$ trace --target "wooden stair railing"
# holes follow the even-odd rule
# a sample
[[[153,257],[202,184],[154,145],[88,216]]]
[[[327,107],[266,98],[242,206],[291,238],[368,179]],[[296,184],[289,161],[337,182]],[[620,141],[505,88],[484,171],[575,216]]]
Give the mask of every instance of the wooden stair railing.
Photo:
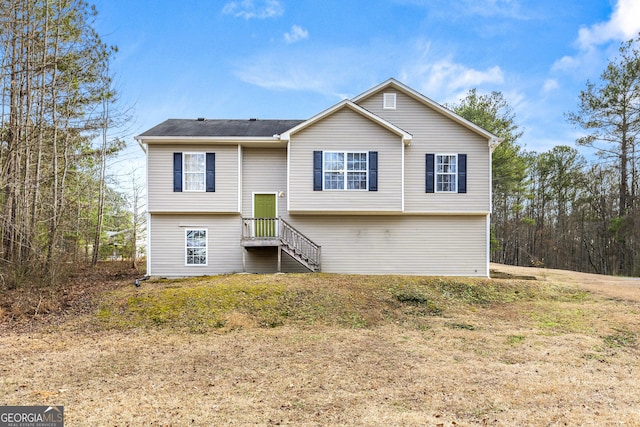
[[[321,247],[312,241],[299,231],[282,219],[280,219],[280,240],[282,244],[281,248],[288,254],[297,261],[313,272],[320,272],[320,265]]]
[[[243,218],[242,233],[243,246],[277,246],[310,271],[315,272],[320,271],[321,247],[313,242],[303,234],[281,218]]]

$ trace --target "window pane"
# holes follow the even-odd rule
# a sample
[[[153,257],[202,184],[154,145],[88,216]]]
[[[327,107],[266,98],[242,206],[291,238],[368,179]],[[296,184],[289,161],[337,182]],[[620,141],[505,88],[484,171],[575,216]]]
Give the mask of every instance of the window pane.
[[[324,183],[324,189],[344,189],[344,174],[340,172],[325,172],[324,177],[325,182]]]
[[[205,157],[204,153],[184,153],[185,172],[204,172],[205,164]]]
[[[356,189],[367,190],[367,172],[349,172],[347,176],[347,189]]]
[[[455,181],[456,175],[452,174],[439,174],[437,180],[437,191],[448,192],[455,191]]]
[[[367,171],[367,153],[347,153],[347,170],[352,171]]]
[[[187,265],[207,265],[207,245],[206,230],[186,230],[186,261]]]
[[[185,186],[185,190],[192,191],[204,191],[204,183],[205,173],[184,173]]]
[[[195,247],[197,246],[202,247],[206,246],[206,230],[187,230],[187,247]]]
[[[206,249],[202,248],[187,248],[187,264],[192,265],[202,265],[206,264]]]
[[[450,155],[439,155],[437,158],[436,172],[441,173],[456,173],[456,156]]]
[[[327,171],[337,171],[344,170],[344,153],[328,152],[324,152],[324,169]]]

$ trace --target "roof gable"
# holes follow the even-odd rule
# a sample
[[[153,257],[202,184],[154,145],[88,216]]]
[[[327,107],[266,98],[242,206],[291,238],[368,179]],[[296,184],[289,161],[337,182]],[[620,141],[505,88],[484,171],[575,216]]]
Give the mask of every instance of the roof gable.
[[[392,88],[413,98],[437,112],[467,128],[488,140],[489,145],[492,150],[502,142],[502,138],[497,137],[491,133],[434,101],[400,82],[392,78],[386,81],[353,98],[352,101],[356,104],[386,89]]]
[[[401,137],[404,144],[409,145],[412,138],[411,134],[354,103],[349,100],[344,100],[340,102],[285,132],[280,135],[281,140],[290,140],[291,136],[292,135],[316,123],[340,110],[347,108],[374,122],[380,126],[385,128]]]

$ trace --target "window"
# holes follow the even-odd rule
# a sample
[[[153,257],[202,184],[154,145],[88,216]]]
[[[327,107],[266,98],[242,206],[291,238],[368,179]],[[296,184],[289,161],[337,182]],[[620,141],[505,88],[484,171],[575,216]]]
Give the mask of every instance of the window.
[[[323,168],[324,186],[324,190],[367,190],[368,173],[367,162],[367,152],[324,152]]]
[[[425,193],[435,193],[439,192],[446,193],[467,193],[467,154],[442,154],[426,153],[426,177],[425,184],[426,186]]]
[[[173,154],[173,192],[191,191],[198,191],[215,192],[215,153],[211,152],[203,153],[185,153],[177,152]]]
[[[396,109],[396,93],[384,93],[383,96],[383,109]]]
[[[185,232],[186,265],[207,265],[207,229],[187,229]]]
[[[184,191],[205,191],[205,153],[183,153],[183,185]]]
[[[456,192],[457,190],[456,180],[457,176],[457,155],[436,155],[436,192]]]

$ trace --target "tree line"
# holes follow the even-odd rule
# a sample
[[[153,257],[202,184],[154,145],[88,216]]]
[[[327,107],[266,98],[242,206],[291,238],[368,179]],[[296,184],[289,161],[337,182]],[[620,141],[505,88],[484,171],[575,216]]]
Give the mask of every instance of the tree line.
[[[108,185],[105,171],[106,159],[124,146],[121,139],[109,137],[109,129],[117,123],[116,107],[117,98],[108,66],[117,49],[104,43],[93,27],[97,11],[83,0],[0,0],[0,145],[0,285],[17,286],[26,282],[52,283],[80,261],[89,258],[92,249],[97,255],[105,227],[123,227],[117,223],[130,222],[131,216],[123,196]]]
[[[572,146],[558,146],[546,152],[525,151],[517,142],[522,133],[518,127],[513,110],[500,92],[482,95],[472,90],[457,104],[450,106],[457,113],[502,138],[504,142],[493,152],[493,207],[491,233],[491,261],[514,265],[539,266],[605,274],[640,276],[640,151],[640,35],[635,39],[622,43],[615,59],[611,60],[597,82],[588,82],[579,95],[577,110],[566,114],[566,119],[585,135],[576,141],[576,146],[594,149],[592,160]]]

